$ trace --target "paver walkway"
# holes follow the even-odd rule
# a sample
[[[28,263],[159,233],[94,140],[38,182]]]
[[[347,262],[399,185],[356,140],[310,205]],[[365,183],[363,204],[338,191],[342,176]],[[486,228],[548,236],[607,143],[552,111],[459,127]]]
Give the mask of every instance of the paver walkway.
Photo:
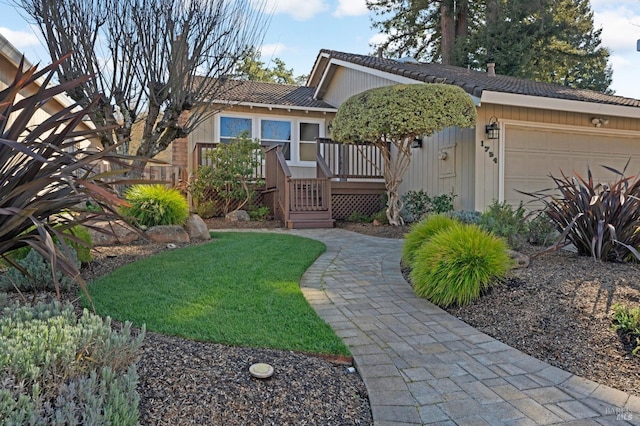
[[[640,424],[640,398],[568,373],[525,354],[482,333],[425,300],[417,297],[402,276],[400,268],[402,240],[372,237],[338,229],[281,231],[320,240],[326,244],[328,250],[306,271],[301,283],[303,293],[317,312],[341,336],[352,352],[356,366],[367,387],[375,426],[428,424],[451,425],[542,425],[550,424],[607,425]]]

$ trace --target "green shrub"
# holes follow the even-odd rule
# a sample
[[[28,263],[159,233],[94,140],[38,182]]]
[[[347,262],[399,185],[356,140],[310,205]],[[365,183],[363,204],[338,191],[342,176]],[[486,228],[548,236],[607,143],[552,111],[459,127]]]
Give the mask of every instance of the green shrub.
[[[75,251],[77,260],[82,263],[90,263],[93,259],[91,252],[91,248],[93,244],[90,232],[85,226],[79,225],[75,225],[66,232],[83,241],[84,244],[74,241],[68,238],[65,238],[65,243],[72,247]],[[31,250],[31,246],[25,246],[12,251],[6,255],[12,260],[17,261],[25,258]],[[58,239],[55,235],[53,238],[54,243],[57,243]]]
[[[552,176],[555,186],[552,192],[544,191],[527,194],[544,203],[548,215],[560,237],[555,246],[572,244],[580,255],[590,256],[598,260],[618,262],[640,259],[640,254],[637,249],[640,244],[640,177],[624,177],[625,169],[621,172],[609,167],[602,166],[615,174],[616,178],[612,183],[606,184],[594,182],[591,170],[587,168],[587,178],[583,177],[577,173],[572,178],[563,174],[560,178]]]
[[[616,303],[613,307],[614,311],[613,320],[613,328],[623,335],[627,335],[631,339],[635,339],[635,344],[632,353],[637,356],[640,356],[640,306],[634,308],[630,308]]]
[[[224,216],[232,211],[241,209],[255,197],[255,187],[261,185],[261,180],[256,178],[256,169],[261,165],[263,158],[263,152],[259,141],[251,139],[245,134],[239,136],[228,143],[220,143],[206,154],[210,165],[203,165],[198,168],[194,176],[189,183],[189,191],[197,205],[214,199],[219,200],[218,208]]]
[[[371,221],[378,221],[380,224],[387,225],[389,224],[388,219],[386,215],[386,209],[382,209],[375,213],[371,216]]]
[[[144,184],[138,184],[130,187],[125,193],[125,198],[131,206],[122,208],[122,213],[127,216],[134,218],[139,226],[176,225],[183,225],[187,220],[189,213],[189,209],[187,201],[183,195],[176,189],[167,187],[159,184],[148,185]]]
[[[479,225],[481,216],[482,215],[480,212],[476,211],[458,210],[454,210],[456,211],[451,211],[447,213],[448,216],[462,223],[473,225]]]
[[[404,204],[402,215],[406,223],[410,223],[418,221],[428,214],[437,214],[446,213],[453,210],[453,206],[454,194],[442,194],[434,196],[429,195],[422,189],[416,191],[414,190],[408,191],[401,197]]]
[[[270,213],[270,211],[269,207],[263,206],[259,207],[256,207],[249,210],[247,212],[251,220],[256,221],[263,221],[267,218]]]
[[[138,424],[138,409],[139,397],[136,391],[137,375],[134,364],[137,358],[136,354],[144,337],[144,328],[136,338],[131,335],[131,325],[127,322],[119,332],[113,331],[109,319],[104,320],[86,310],[79,319],[70,305],[63,307],[55,303],[21,307],[5,308],[0,316],[0,381],[4,385],[0,392],[0,418],[5,419],[5,424],[106,424],[131,425]]]
[[[360,223],[367,223],[371,222],[371,218],[368,216],[362,213],[354,211],[348,216],[346,220],[347,222]]]
[[[456,224],[455,220],[444,215],[431,215],[426,217],[419,222],[412,225],[409,231],[405,236],[402,251],[402,258],[404,263],[411,266],[413,263],[416,251],[427,241],[437,233]]]
[[[417,250],[410,275],[415,293],[440,306],[445,307],[453,304],[462,305],[474,300],[495,281],[504,278],[514,263],[508,253],[508,247],[504,239],[491,234],[474,225],[456,224],[437,233]]]
[[[510,246],[516,250],[522,247],[523,242],[527,239],[528,229],[526,222],[526,212],[521,201],[517,209],[505,202],[499,202],[494,200],[490,206],[481,214],[479,225],[484,229],[498,236],[505,238]]]
[[[26,257],[15,262],[24,270],[24,272],[15,267],[9,267],[4,274],[0,276],[0,291],[5,291],[16,290],[29,292],[44,291],[52,291],[56,290],[56,283],[53,278],[51,267],[50,263],[35,250],[31,248]],[[64,275],[58,270],[56,273],[56,278],[61,290],[69,290],[76,283],[73,279]],[[69,252],[68,259],[79,267],[79,263],[73,247],[69,246]],[[64,251],[60,246],[59,251]]]
[[[196,208],[196,212],[200,217],[204,219],[208,219],[216,216],[217,211],[217,207],[215,201],[203,201],[198,203]]]
[[[541,212],[528,222],[527,230],[528,228],[528,242],[537,246],[549,246],[558,235],[553,224],[545,212]]]

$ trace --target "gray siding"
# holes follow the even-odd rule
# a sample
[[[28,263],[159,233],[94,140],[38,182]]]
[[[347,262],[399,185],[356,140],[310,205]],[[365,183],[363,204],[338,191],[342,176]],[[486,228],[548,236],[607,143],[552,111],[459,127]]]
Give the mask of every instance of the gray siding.
[[[474,204],[475,146],[474,141],[475,129],[448,128],[429,137],[424,137],[422,148],[412,148],[412,156],[411,163],[400,187],[400,193],[403,194],[411,190],[422,190],[431,195],[436,195],[452,193],[456,195],[453,206],[457,209],[474,210]]]
[[[340,106],[345,100],[354,95],[369,89],[393,85],[397,84],[397,82],[374,75],[366,73],[356,70],[339,67],[334,75],[325,95],[323,100],[334,106]]]

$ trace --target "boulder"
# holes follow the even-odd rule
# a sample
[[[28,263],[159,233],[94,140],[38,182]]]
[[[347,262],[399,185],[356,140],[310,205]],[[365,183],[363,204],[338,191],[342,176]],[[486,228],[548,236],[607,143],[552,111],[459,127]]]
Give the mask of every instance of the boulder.
[[[118,244],[129,244],[138,239],[141,235],[137,230],[121,220],[115,221],[90,221],[86,223],[87,227],[89,230],[94,246],[108,246]]]
[[[236,210],[236,211],[228,213],[225,217],[226,221],[237,222],[246,221],[250,221],[250,218],[247,212],[243,210]]]
[[[184,227],[191,240],[207,240],[211,238],[207,225],[204,221],[200,216],[196,214],[192,214],[188,218]]]
[[[146,238],[155,243],[163,244],[172,243],[186,243],[190,242],[190,238],[184,227],[177,225],[161,225],[150,227],[144,232]]]

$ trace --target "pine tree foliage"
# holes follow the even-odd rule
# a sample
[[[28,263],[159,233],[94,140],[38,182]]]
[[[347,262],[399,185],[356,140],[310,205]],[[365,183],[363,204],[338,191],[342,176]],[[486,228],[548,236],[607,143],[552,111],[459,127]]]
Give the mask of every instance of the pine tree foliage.
[[[608,92],[612,77],[612,70],[609,64],[610,51],[601,46],[601,29],[595,29],[590,0],[486,0],[475,2],[448,0],[367,0],[367,5],[376,17],[372,25],[387,35],[387,40],[379,46],[391,57],[413,56],[417,59],[484,70],[488,62],[496,62],[496,73],[570,86]]]

